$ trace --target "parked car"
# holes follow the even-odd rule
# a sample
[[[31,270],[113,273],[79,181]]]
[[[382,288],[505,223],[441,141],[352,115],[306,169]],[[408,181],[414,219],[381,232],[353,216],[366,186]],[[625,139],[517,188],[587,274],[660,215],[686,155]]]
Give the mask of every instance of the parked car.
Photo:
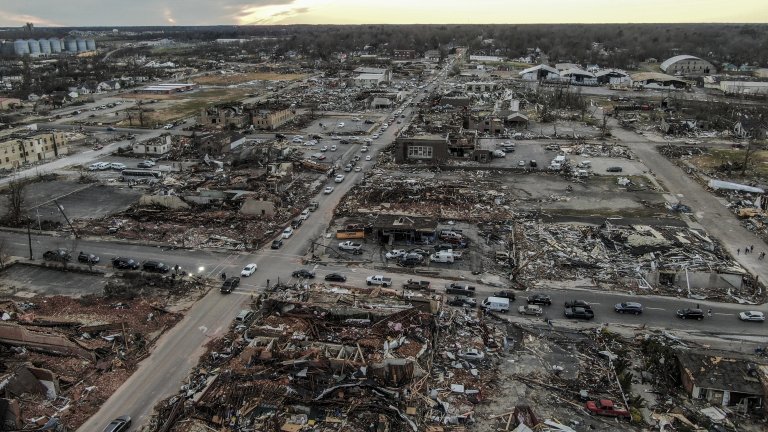
[[[298,228],[302,225],[302,220],[300,219],[296,219],[291,222],[291,226],[294,230]]]
[[[582,300],[573,300],[571,301],[566,301],[564,305],[567,308],[571,308],[578,307],[586,309],[591,309],[591,305],[587,302]]]
[[[475,308],[477,305],[477,301],[473,298],[457,296],[452,299],[449,299],[446,303],[451,306]]]
[[[346,282],[347,278],[343,275],[338,273],[331,273],[327,275],[324,278],[325,281],[342,282]]]
[[[339,242],[338,247],[339,249],[349,251],[354,251],[361,250],[362,248],[362,244],[357,242],[349,241]]]
[[[336,183],[342,183],[345,178],[345,176],[341,174],[339,174],[335,176],[334,181]]]
[[[480,360],[484,359],[484,352],[474,348],[468,348],[458,353],[458,357],[468,360]]]
[[[254,316],[255,315],[253,311],[251,310],[244,309],[239,312],[235,319],[235,323],[240,324],[244,324],[250,321]]]
[[[246,265],[241,272],[241,276],[245,277],[249,277],[250,276],[257,270],[257,266],[254,262],[250,264]]]
[[[292,227],[287,227],[283,230],[282,234],[282,238],[284,239],[287,239],[291,237],[294,231]]]
[[[142,168],[146,169],[155,166],[150,164],[145,161],[141,162],[140,161],[137,165],[137,168]]]
[[[43,255],[44,260],[48,261],[67,262],[71,260],[71,255],[68,250],[63,248],[58,248],[60,249],[46,251]]]
[[[355,172],[360,172],[362,169],[362,167],[358,166],[357,165],[354,169]]]
[[[346,164],[344,168],[344,172],[351,172],[353,168],[351,164]]]
[[[526,304],[528,305],[522,305],[518,307],[518,312],[523,315],[531,315],[538,316],[542,315],[543,311],[544,310],[540,307],[542,306]]]
[[[416,254],[420,255],[424,257],[431,255],[431,252],[427,251],[423,249],[417,248],[415,248],[410,250],[409,249],[408,253]]]
[[[454,245],[450,244],[438,244],[434,246],[435,251],[438,252],[442,251],[443,250],[452,250],[454,247]]]
[[[547,305],[547,306],[551,305],[551,299],[549,295],[541,294],[534,294],[527,297],[526,300],[528,304],[543,305]]]
[[[222,285],[219,292],[227,294],[230,293],[239,286],[240,278],[238,277],[230,277],[225,280]]]
[[[333,192],[334,188],[333,186],[327,186],[326,188],[325,186],[323,193],[326,194],[331,194]]]
[[[631,313],[637,315],[641,314],[643,312],[643,308],[641,304],[636,302],[623,302],[615,305],[614,308],[616,312],[621,313]]]
[[[89,254],[82,251],[80,251],[78,257],[78,261],[82,263],[92,264],[96,264],[100,261],[100,257],[93,254]]]
[[[631,419],[631,415],[629,411],[618,405],[614,404],[612,400],[602,399],[597,401],[587,401],[585,404],[586,409],[591,413],[597,415],[613,417],[618,417],[627,419]]]
[[[131,425],[131,417],[126,415],[117,418],[113,420],[104,428],[103,432],[123,432],[128,430]]]
[[[295,270],[292,274],[293,277],[307,279],[311,279],[315,277],[315,273],[309,270],[304,269]]]
[[[112,259],[112,263],[114,268],[121,269],[135,270],[139,268],[140,264],[134,260],[126,257],[117,257]]]
[[[143,263],[142,268],[143,271],[157,273],[166,273],[170,271],[170,267],[162,262],[156,261],[147,261]]]
[[[684,309],[677,310],[677,316],[682,319],[691,319],[702,320],[704,316],[703,310],[696,308],[688,308]]]
[[[495,297],[506,298],[510,300],[510,301],[514,301],[516,297],[514,292],[510,290],[504,290],[502,291],[494,292],[493,295]]]
[[[569,319],[579,319],[590,320],[594,318],[594,312],[590,309],[585,308],[581,307],[566,307],[564,313],[565,317]]]
[[[390,251],[385,254],[386,259],[392,259],[399,258],[406,254],[406,251],[401,249],[396,249],[391,251]]]
[[[764,322],[765,318],[763,312],[757,311],[746,311],[739,313],[739,319],[743,321]]]
[[[121,163],[114,162],[109,164],[111,169],[113,169],[121,171],[127,168],[125,164]]]
[[[614,166],[606,169],[607,172],[622,172],[623,170],[623,168],[622,167]]]
[[[424,261],[424,257],[421,255],[413,253],[408,253],[399,258],[399,264],[403,266],[412,266],[420,264]]]
[[[283,246],[283,242],[282,239],[275,239],[271,244],[271,249],[279,249]]]

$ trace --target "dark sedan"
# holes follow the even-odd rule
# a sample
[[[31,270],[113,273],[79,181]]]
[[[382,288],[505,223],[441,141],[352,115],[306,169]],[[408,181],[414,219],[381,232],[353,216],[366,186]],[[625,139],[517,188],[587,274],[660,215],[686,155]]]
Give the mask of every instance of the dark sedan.
[[[293,277],[305,279],[311,279],[315,277],[315,273],[309,270],[304,269],[300,269],[293,272],[292,275]]]
[[[140,267],[139,263],[132,259],[124,257],[117,257],[112,260],[113,267],[120,269],[124,269],[135,270]]]
[[[89,254],[81,251],[78,256],[78,261],[82,263],[92,264],[96,264],[100,261],[100,257],[93,254]]]
[[[643,308],[641,304],[636,302],[624,302],[616,304],[614,308],[616,312],[621,313],[629,313],[637,315],[641,314],[643,312]]]
[[[340,282],[346,282],[347,278],[343,275],[338,273],[331,273],[327,275],[323,278],[327,281]]]
[[[122,416],[117,418],[111,422],[105,428],[102,432],[123,432],[128,430],[131,425],[131,416]]]
[[[547,306],[551,305],[551,298],[549,295],[541,294],[534,294],[526,298],[528,304],[543,305],[547,305]]]
[[[160,273],[166,273],[170,271],[170,267],[162,262],[154,261],[146,261],[143,265],[143,270],[147,272]]]
[[[582,307],[569,307],[565,309],[564,314],[566,318],[571,319],[577,319],[590,320],[594,318],[594,313],[591,309],[587,309]]]

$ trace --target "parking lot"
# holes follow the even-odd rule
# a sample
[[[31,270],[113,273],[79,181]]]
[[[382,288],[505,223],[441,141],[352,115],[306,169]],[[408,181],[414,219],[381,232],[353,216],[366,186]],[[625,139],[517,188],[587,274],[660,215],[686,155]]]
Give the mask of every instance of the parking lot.
[[[308,134],[318,134],[327,137],[333,135],[366,134],[378,124],[365,124],[364,120],[369,119],[375,122],[378,120],[375,116],[369,116],[359,115],[359,121],[352,120],[356,116],[337,116],[323,117],[310,123],[304,130]]]
[[[71,271],[64,273],[63,271],[34,265],[16,264],[0,272],[0,292],[6,295],[12,295],[25,292],[48,295],[64,295],[68,296],[101,295],[106,282],[105,277]]]

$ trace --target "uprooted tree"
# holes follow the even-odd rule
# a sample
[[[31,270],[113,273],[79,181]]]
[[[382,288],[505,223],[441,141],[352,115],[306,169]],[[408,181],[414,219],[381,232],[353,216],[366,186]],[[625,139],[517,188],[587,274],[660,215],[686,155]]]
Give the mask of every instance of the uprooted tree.
[[[4,219],[5,224],[12,226],[21,226],[25,219],[23,210],[24,202],[24,192],[25,184],[18,181],[13,181],[9,183],[6,193],[6,197],[8,204],[8,209]]]

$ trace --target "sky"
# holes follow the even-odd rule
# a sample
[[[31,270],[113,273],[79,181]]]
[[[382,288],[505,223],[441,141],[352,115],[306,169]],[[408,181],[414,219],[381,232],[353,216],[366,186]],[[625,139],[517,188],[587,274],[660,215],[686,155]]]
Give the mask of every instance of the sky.
[[[0,26],[16,27],[30,21],[37,26],[109,26],[299,24],[410,24],[414,23],[435,24],[443,23],[468,24],[590,23],[689,23],[693,22],[768,23],[768,0],[598,0],[387,0],[381,1],[359,0],[0,0]]]

